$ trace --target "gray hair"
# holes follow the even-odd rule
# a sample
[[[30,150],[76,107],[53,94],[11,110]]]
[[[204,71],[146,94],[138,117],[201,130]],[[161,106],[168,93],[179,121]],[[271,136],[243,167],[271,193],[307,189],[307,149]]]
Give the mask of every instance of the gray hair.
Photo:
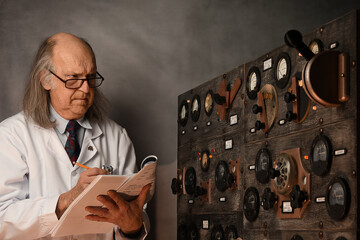
[[[40,81],[49,82],[53,79],[51,74],[48,70],[54,71],[54,68],[52,60],[53,49],[56,44],[56,40],[50,37],[43,41],[39,48],[37,53],[29,75],[29,79],[23,100],[23,109],[26,117],[32,119],[40,126],[46,128],[52,128],[56,124],[50,120],[50,100],[49,91],[45,90]],[[98,88],[95,88],[95,95],[93,104],[88,110],[85,116],[90,122],[101,122],[108,112],[109,102]],[[79,38],[91,51],[95,60],[95,56],[91,46],[85,39]]]

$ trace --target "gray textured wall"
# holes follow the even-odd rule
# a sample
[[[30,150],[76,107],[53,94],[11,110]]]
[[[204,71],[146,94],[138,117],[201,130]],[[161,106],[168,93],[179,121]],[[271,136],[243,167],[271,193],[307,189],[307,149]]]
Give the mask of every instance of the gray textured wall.
[[[0,71],[1,75],[0,100],[0,121],[21,110],[21,103],[25,80],[35,52],[41,40],[48,36],[61,31],[68,32],[84,37],[91,43],[97,56],[98,70],[106,79],[102,89],[112,103],[111,117],[127,129],[134,143],[139,160],[152,153],[159,155],[159,163],[156,196],[149,205],[149,212],[152,223],[152,231],[149,239],[176,239],[176,197],[171,194],[170,187],[171,180],[176,174],[177,138],[177,96],[182,93],[235,67],[253,59],[283,44],[283,35],[288,29],[295,28],[305,33],[355,8],[360,8],[360,1],[310,0],[297,1],[281,0],[276,1],[244,0],[178,0],[107,0],[103,1],[91,0],[0,0]]]

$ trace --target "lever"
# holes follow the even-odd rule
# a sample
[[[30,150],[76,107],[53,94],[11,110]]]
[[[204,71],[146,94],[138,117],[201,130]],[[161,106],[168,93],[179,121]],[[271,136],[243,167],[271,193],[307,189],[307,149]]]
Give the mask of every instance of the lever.
[[[286,44],[290,47],[296,48],[303,57],[308,61],[314,56],[314,54],[304,43],[302,39],[302,36],[300,32],[296,30],[289,30],[285,35],[284,39]]]

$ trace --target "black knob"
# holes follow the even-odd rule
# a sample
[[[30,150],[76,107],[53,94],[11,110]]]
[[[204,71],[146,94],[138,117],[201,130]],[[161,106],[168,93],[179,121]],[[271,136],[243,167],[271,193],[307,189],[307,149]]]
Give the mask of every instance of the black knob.
[[[278,198],[274,192],[271,192],[270,188],[265,188],[262,197],[261,206],[262,206],[264,210],[268,210],[274,207],[275,202],[277,202]]]
[[[279,176],[280,176],[280,171],[278,170],[273,169],[275,168],[270,168],[269,173],[270,178],[274,179],[275,178]]]
[[[302,36],[300,32],[296,30],[291,30],[287,32],[284,37],[285,43],[290,47],[296,48],[308,62],[314,55],[314,53],[306,46],[302,40]]]
[[[299,185],[296,184],[293,188],[291,192],[290,193],[289,197],[290,197],[291,206],[293,209],[297,208],[301,208],[304,201],[307,200],[308,197],[306,192],[300,190],[300,189]]]
[[[214,96],[214,101],[219,105],[224,105],[222,104],[226,103],[226,97],[220,95],[216,93],[217,94],[212,95]]]
[[[255,114],[262,112],[262,107],[256,104],[254,104],[252,108],[252,112]]]
[[[296,119],[297,115],[292,112],[293,111],[289,111],[286,113],[286,117],[285,117],[288,122],[292,121],[292,120]]]
[[[255,128],[257,131],[265,128],[265,124],[258,120],[258,121],[255,122]]]
[[[288,103],[293,102],[296,98],[297,97],[293,94],[289,92],[286,92],[284,96],[284,99],[286,103]]]
[[[196,197],[204,195],[207,193],[206,189],[203,188],[199,186],[197,186],[195,190],[194,196]]]
[[[172,192],[175,196],[178,192],[180,192],[181,187],[181,183],[180,182],[177,178],[174,178],[173,177],[171,186]]]

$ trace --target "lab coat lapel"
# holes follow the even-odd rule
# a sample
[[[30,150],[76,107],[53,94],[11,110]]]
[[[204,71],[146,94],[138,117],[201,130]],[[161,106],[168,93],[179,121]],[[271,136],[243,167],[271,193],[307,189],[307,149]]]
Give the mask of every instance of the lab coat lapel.
[[[99,154],[95,143],[97,138],[99,138],[102,134],[103,133],[98,124],[94,123],[92,125],[92,129],[86,129],[84,137],[81,151],[80,155],[78,159],[78,162],[83,164],[87,164],[91,167],[95,167],[91,165],[93,164],[88,164],[92,158],[97,154]],[[98,167],[100,166],[95,166]]]

